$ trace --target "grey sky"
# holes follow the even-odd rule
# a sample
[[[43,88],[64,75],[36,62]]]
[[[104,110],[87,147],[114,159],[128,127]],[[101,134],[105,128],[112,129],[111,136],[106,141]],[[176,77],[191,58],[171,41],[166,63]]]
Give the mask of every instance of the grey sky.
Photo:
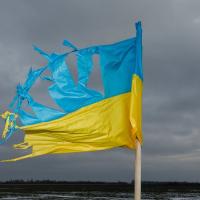
[[[135,34],[134,19],[140,19],[143,24],[143,36],[144,54],[143,58],[144,68],[143,128],[144,132],[143,161],[143,180],[180,181],[200,181],[200,93],[199,89],[200,81],[200,39],[200,4],[199,0],[170,0],[166,1],[154,0],[142,0],[138,1],[130,0],[38,0],[32,1],[24,0],[0,0],[0,106],[1,113],[7,106],[14,95],[16,83],[23,81],[30,66],[37,67],[45,62],[34,52],[31,45],[35,44],[44,49],[60,51],[65,49],[61,45],[64,38],[73,42],[79,47],[84,47],[89,45],[110,43],[130,37]],[[134,152],[124,149],[116,149],[102,152],[57,155],[51,155],[12,163],[0,164],[1,180],[16,179],[47,179],[72,180],[129,181],[133,179]],[[12,148],[12,144],[21,142],[23,138],[23,133],[18,133],[5,145],[0,146],[0,159],[3,159],[24,154],[25,152],[17,151]],[[39,98],[46,99],[43,94],[43,88],[36,87],[34,93]],[[98,80],[95,86],[100,89]]]

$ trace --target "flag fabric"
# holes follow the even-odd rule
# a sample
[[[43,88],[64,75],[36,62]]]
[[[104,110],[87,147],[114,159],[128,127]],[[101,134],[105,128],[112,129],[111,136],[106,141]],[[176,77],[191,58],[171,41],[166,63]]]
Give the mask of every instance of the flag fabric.
[[[110,149],[116,147],[127,147],[131,149],[135,148],[136,138],[142,144],[142,91],[143,83],[142,60],[142,34],[141,22],[136,23],[136,36],[132,38],[109,45],[100,45],[79,49],[65,39],[63,43],[70,51],[62,54],[53,53],[49,54],[34,45],[35,50],[48,60],[48,64],[36,70],[30,69],[26,80],[24,84],[18,84],[16,90],[16,95],[11,103],[10,107],[12,111],[3,113],[2,116],[6,122],[1,142],[3,143],[10,138],[17,128],[25,132],[24,142],[13,146],[17,149],[23,149],[32,148],[32,153],[27,155],[5,161],[14,161],[46,154],[55,154],[62,153],[83,152]],[[30,93],[32,87],[38,79],[51,82],[48,88],[49,95],[60,108],[60,110],[42,104],[34,100]],[[87,86],[93,67],[93,55],[98,55],[100,64],[100,77],[103,83],[103,94]],[[76,55],[77,60],[78,82],[75,81],[65,60],[72,54]],[[27,102],[26,106],[33,110],[29,113],[23,103]],[[17,125],[16,120],[18,116],[21,126]],[[50,72],[49,76],[43,75],[46,71]]]

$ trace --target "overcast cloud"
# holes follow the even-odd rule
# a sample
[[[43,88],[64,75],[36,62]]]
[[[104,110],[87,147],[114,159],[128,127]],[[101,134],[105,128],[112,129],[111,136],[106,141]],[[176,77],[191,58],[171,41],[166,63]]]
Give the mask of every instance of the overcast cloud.
[[[30,66],[37,67],[44,64],[44,60],[32,50],[32,43],[49,51],[55,50],[60,52],[65,49],[61,46],[63,39],[68,39],[73,42],[79,47],[83,47],[98,44],[106,44],[121,40],[135,35],[134,19],[142,20],[143,26],[143,39],[144,53],[143,57],[144,71],[143,129],[144,133],[143,160],[143,180],[178,181],[200,181],[200,60],[200,0],[170,0],[166,1],[154,0],[142,0],[138,1],[130,0],[36,0],[0,0],[0,111],[5,110],[15,93],[15,86],[19,81],[23,81]],[[133,180],[134,152],[124,149],[116,149],[102,152],[57,155],[51,155],[12,163],[0,164],[1,180],[18,179],[46,179],[69,180],[128,181]],[[14,150],[11,145],[21,142],[23,138],[23,133],[16,133],[8,143],[0,146],[0,159],[12,158],[26,153],[26,152]],[[43,94],[44,88],[35,87],[34,93],[38,99],[46,99]],[[99,80],[95,81],[95,73],[92,82],[97,89],[101,89]],[[3,124],[1,120],[1,130]]]

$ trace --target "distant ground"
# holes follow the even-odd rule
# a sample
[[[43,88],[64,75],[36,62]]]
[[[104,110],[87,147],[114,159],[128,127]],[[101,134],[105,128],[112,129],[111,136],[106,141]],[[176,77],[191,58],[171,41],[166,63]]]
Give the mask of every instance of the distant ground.
[[[125,192],[132,192],[134,188],[134,186],[133,182],[131,183],[119,182],[85,182],[81,181],[77,182],[57,181],[51,181],[47,180],[43,181],[32,181],[12,180],[14,181],[0,182],[0,193],[3,192],[10,192],[27,193],[37,191],[96,191],[111,192],[115,191],[120,192],[118,191]],[[173,192],[188,193],[192,192],[195,193],[195,192],[199,193],[200,191],[200,183],[177,182],[142,182],[142,191],[145,192]]]

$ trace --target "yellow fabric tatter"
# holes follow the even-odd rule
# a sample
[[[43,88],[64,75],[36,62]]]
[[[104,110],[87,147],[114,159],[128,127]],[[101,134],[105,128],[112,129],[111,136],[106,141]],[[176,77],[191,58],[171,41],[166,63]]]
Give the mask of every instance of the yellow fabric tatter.
[[[142,97],[143,83],[141,79],[135,73],[133,76],[131,93],[131,97],[130,114],[130,120],[133,128],[132,132],[142,145],[143,140],[142,127]],[[135,126],[137,127],[134,127]]]
[[[5,118],[5,126],[2,134],[2,138],[5,138],[8,132],[10,127],[17,126],[14,124],[14,120],[19,116],[17,114],[9,112],[10,111],[7,111],[3,113],[2,112],[1,116],[4,120]],[[12,121],[11,117],[12,115],[13,119]]]

